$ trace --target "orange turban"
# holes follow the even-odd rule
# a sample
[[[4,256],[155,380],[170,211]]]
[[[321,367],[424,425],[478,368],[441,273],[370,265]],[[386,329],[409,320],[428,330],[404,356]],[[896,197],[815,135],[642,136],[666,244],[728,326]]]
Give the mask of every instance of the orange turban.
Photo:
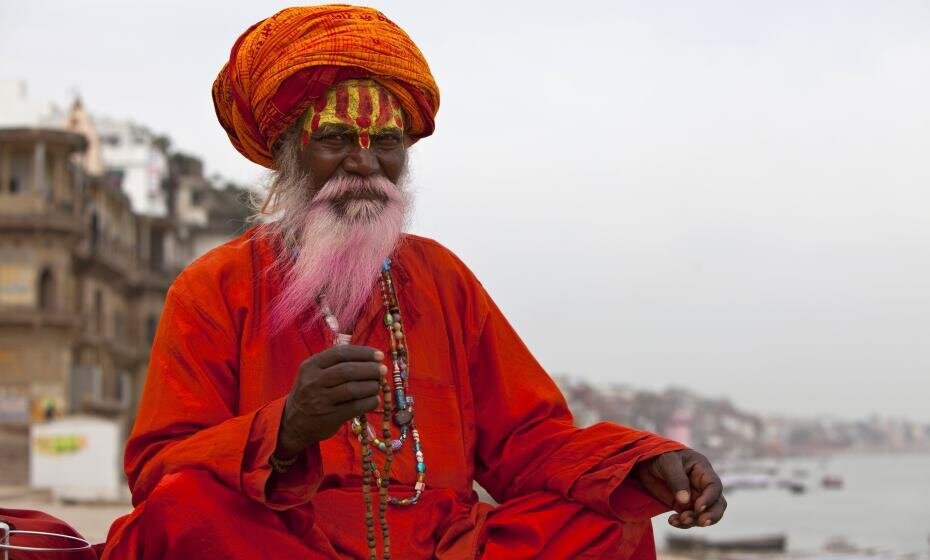
[[[346,79],[371,78],[393,93],[404,109],[408,134],[416,139],[430,135],[434,129],[434,118],[439,106],[439,92],[424,56],[404,31],[378,11],[370,8],[342,5],[287,8],[251,27],[234,43],[228,63],[224,65],[213,85],[213,98],[217,116],[236,149],[252,161],[273,169],[272,145],[276,138],[306,111],[314,99],[322,95],[333,85]]]

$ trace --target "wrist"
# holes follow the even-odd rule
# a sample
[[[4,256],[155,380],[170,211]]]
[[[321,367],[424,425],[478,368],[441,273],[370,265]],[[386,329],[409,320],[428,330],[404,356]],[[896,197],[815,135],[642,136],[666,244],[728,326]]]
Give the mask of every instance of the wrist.
[[[269,457],[269,464],[275,473],[284,474],[297,462],[299,455],[294,455],[293,457],[286,459],[277,458],[276,452]]]
[[[307,447],[308,443],[306,438],[302,438],[291,429],[292,423],[288,422],[288,413],[289,403],[286,403],[279,426],[277,437],[276,446],[273,455],[280,460],[287,461],[295,457]]]
[[[275,449],[273,455],[279,459],[286,461],[300,454],[307,446],[307,442],[302,438],[290,433],[283,424],[279,430]]]

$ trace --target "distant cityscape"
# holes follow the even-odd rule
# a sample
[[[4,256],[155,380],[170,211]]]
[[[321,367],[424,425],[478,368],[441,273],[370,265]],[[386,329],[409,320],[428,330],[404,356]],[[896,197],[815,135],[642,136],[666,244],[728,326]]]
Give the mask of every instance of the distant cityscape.
[[[112,448],[119,449],[133,419],[148,367],[148,356],[167,290],[177,273],[198,256],[241,233],[248,224],[250,192],[217,175],[206,177],[201,159],[172,149],[170,139],[137,122],[89,112],[79,97],[66,109],[31,97],[22,81],[0,81],[0,485],[22,485],[29,479],[30,454],[70,452],[79,447],[79,438],[39,440],[30,449],[29,429],[69,416],[90,415],[120,427]],[[898,419],[872,417],[854,421],[825,418],[772,417],[741,409],[729,400],[706,397],[682,388],[653,392],[622,386],[597,387],[581,380],[560,377],[558,381],[580,426],[607,420],[666,435],[714,457],[728,458],[785,456],[853,450],[897,451],[930,450],[930,426]]]
[[[167,291],[178,272],[199,256],[239,234],[247,227],[249,192],[219,176],[205,176],[204,163],[195,156],[173,150],[170,139],[137,122],[90,112],[79,97],[67,109],[30,97],[24,82],[0,80],[0,485],[24,485],[29,479],[30,458],[80,451],[82,437],[38,436],[30,448],[30,431],[67,417],[92,416],[118,427],[111,449],[119,449],[134,417],[148,367],[149,354]]]
[[[728,399],[704,396],[683,388],[669,388],[662,392],[642,390],[622,385],[600,386],[569,377],[558,377],[557,381],[566,398],[578,424],[584,426],[603,421],[610,421],[661,434],[698,450],[712,458],[730,458],[781,457],[842,452],[905,452],[930,450],[930,425],[902,419],[874,416],[853,420],[819,417],[769,416],[741,409]]]

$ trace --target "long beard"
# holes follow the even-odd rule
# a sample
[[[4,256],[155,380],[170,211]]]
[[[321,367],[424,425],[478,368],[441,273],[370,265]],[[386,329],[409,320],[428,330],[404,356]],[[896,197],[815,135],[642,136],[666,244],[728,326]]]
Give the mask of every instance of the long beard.
[[[312,199],[285,210],[279,225],[281,233],[285,235],[286,254],[279,260],[284,272],[284,288],[272,305],[271,316],[272,332],[280,332],[317,303],[320,296],[337,320],[342,332],[350,332],[372,292],[383,262],[394,250],[408,221],[411,203],[409,194],[384,177],[339,176],[329,180]],[[315,322],[323,315],[319,305],[311,319]]]

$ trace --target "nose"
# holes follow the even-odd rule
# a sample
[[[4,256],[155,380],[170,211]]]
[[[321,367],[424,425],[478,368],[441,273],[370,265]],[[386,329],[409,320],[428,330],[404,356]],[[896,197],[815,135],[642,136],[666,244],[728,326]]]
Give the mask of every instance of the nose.
[[[380,172],[380,165],[377,158],[371,149],[361,147],[360,145],[355,145],[350,153],[343,162],[343,167],[346,172],[367,177]]]

